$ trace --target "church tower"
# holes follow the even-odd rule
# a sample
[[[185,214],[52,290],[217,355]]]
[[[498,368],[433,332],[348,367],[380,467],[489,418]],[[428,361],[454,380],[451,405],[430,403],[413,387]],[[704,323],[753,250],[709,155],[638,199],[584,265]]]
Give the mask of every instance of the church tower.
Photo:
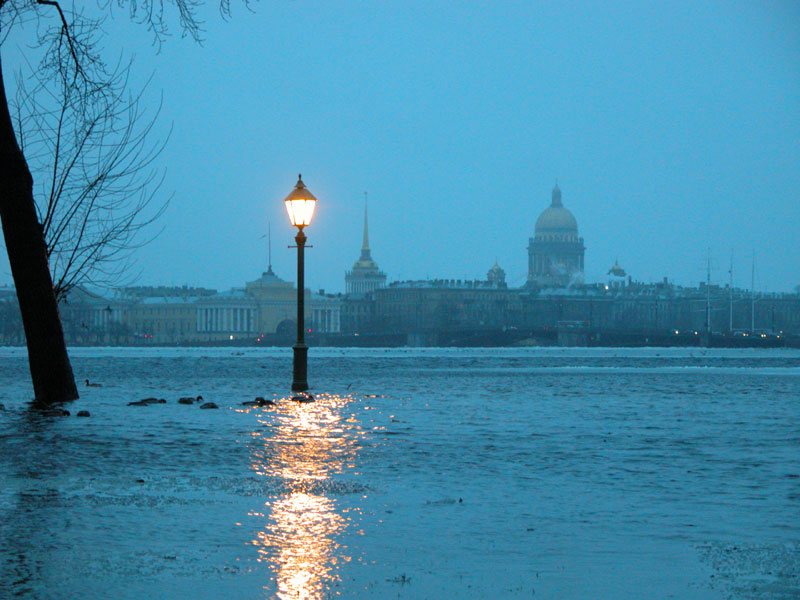
[[[575,217],[562,203],[561,191],[556,183],[552,193],[551,205],[541,213],[536,222],[534,238],[529,238],[528,252],[529,256],[528,285],[542,287],[566,287],[574,280],[575,276],[583,273],[585,248],[582,237],[578,237],[578,226]]]
[[[377,263],[371,257],[371,251],[369,245],[367,208],[367,196],[365,191],[364,217],[363,234],[361,253],[359,260],[354,263],[352,270],[346,272],[345,276],[346,294],[365,294],[379,288],[386,287],[386,274],[379,270]]]

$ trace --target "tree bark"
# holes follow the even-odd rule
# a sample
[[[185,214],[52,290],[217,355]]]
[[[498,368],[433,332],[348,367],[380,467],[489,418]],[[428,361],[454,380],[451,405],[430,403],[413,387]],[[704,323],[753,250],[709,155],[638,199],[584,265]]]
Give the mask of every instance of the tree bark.
[[[36,401],[47,404],[77,399],[78,394],[67,350],[48,263],[45,240],[37,216],[32,191],[33,181],[26,162],[17,142],[8,107],[0,61],[0,218],[22,318],[28,350],[29,363]]]

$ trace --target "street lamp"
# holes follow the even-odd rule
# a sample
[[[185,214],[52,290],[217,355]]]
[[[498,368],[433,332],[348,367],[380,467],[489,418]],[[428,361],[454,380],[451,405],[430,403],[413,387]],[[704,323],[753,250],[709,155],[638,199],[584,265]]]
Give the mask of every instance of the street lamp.
[[[306,188],[299,174],[297,184],[284,201],[291,224],[299,229],[295,239],[298,252],[297,267],[297,311],[297,339],[293,349],[293,375],[292,392],[303,392],[293,399],[304,401],[314,400],[312,395],[305,393],[309,388],[307,381],[307,358],[308,348],[304,341],[305,328],[304,323],[304,249],[307,238],[302,229],[309,225],[312,219],[317,200],[315,196]]]

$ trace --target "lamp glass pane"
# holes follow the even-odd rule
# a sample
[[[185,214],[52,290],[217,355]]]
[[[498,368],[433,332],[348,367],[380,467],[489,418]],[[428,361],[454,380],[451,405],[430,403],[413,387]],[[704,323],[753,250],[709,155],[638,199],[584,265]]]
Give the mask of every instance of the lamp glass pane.
[[[303,209],[303,221],[304,225],[310,225],[314,212],[316,204],[316,200],[308,200],[304,202]]]
[[[306,226],[310,224],[314,211],[316,203],[316,200],[296,199],[298,200],[290,200],[285,202],[291,223],[295,226]]]
[[[285,205],[290,221],[290,222],[294,227],[296,224],[293,208],[293,202],[289,201],[285,201]]]

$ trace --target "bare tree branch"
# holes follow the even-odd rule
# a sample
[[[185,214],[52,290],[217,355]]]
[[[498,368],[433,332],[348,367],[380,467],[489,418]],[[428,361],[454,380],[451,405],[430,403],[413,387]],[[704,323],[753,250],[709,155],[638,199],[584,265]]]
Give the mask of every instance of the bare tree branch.
[[[66,39],[75,65],[76,71],[75,76],[77,76],[81,69],[81,64],[70,31],[70,26],[59,3],[52,0],[36,0],[37,4],[41,5],[54,6],[58,11],[62,25],[62,33]]]
[[[29,166],[36,182],[34,195],[46,244],[55,289],[60,299],[76,285],[84,283],[106,286],[122,284],[134,249],[153,239],[144,232],[164,211],[169,201],[159,195],[165,172],[155,164],[167,141],[151,140],[160,110],[160,103],[152,112],[143,109],[145,88],[135,95],[127,91],[129,63],[110,76],[104,85],[74,86],[70,72],[55,78],[35,73],[28,78],[34,85],[30,91],[20,75],[15,103],[16,122],[29,130],[24,135]]]
[[[124,273],[125,253],[136,247],[138,233],[162,213],[166,204],[153,200],[164,177],[154,163],[164,144],[147,145],[144,138],[153,128],[154,118],[139,111],[138,96],[123,95],[128,70],[107,69],[99,45],[100,19],[87,17],[82,8],[63,9],[57,0],[0,0],[0,45],[4,51],[11,31],[32,23],[36,39],[30,47],[34,54],[45,53],[36,72],[39,80],[29,94],[18,94],[19,114],[13,119],[3,74],[0,68],[0,140],[2,180],[0,215],[26,337],[32,382],[37,400],[46,404],[78,398],[53,288],[60,294],[90,276],[95,282]],[[142,22],[153,34],[156,46],[168,35],[165,6],[175,10],[182,34],[200,41],[201,27],[197,15],[201,0],[101,0],[100,14],[111,14],[113,5],[128,8],[131,18]],[[230,12],[229,0],[221,0],[220,10],[224,16]],[[50,240],[48,247],[42,235],[44,220]],[[37,182],[36,195],[32,194],[31,181]]]

